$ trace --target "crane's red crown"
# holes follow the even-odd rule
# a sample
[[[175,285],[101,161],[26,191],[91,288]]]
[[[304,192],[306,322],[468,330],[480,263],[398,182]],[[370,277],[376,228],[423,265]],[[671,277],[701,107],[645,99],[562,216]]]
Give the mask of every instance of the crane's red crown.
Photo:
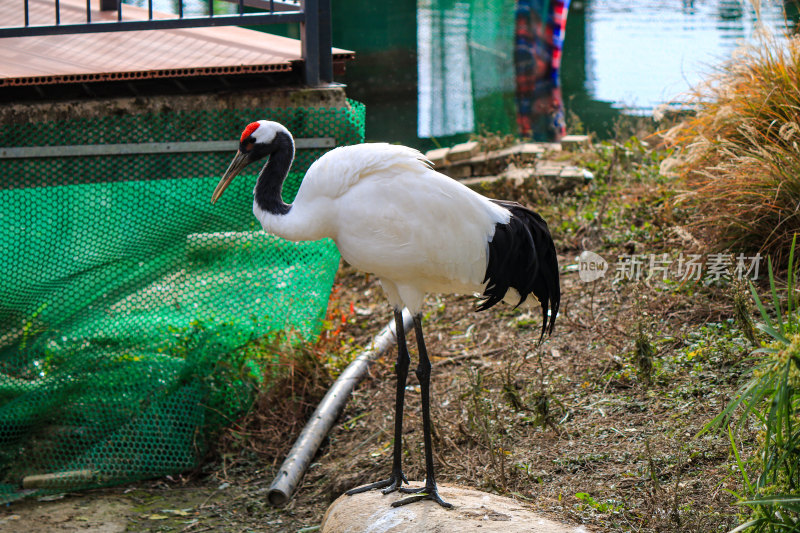
[[[244,131],[243,132],[240,140],[243,142],[260,126],[260,122],[253,122],[249,124],[248,124]]]

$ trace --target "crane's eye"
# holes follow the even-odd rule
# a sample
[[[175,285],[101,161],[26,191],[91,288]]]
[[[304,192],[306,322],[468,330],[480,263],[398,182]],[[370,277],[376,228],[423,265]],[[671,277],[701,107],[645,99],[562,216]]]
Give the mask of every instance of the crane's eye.
[[[246,140],[246,141],[242,143],[242,151],[245,152],[250,152],[255,144],[253,139],[251,138]]]

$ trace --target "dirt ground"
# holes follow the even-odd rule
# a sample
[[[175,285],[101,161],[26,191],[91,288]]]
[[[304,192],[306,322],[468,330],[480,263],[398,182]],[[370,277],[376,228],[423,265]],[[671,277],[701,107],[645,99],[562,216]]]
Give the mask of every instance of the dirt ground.
[[[429,296],[425,310],[426,343],[433,360],[432,391],[435,460],[438,480],[512,497],[548,517],[597,531],[728,531],[738,523],[734,492],[740,489],[741,478],[731,467],[728,435],[699,432],[723,408],[749,370],[749,346],[734,321],[730,283],[674,283],[642,279],[612,283],[616,263],[630,254],[708,253],[686,222],[690,214],[670,208],[671,190],[657,174],[657,160],[641,151],[637,157],[620,157],[615,150],[573,157],[596,173],[596,183],[557,199],[534,187],[517,195],[538,209],[549,222],[556,241],[562,273],[562,306],[553,335],[539,346],[540,313],[501,305],[476,314],[474,298]],[[256,410],[223,435],[217,457],[197,472],[128,486],[7,505],[0,510],[1,531],[250,531],[287,532],[316,530],[329,503],[350,487],[387,477],[391,463],[394,399],[394,349],[374,363],[314,460],[294,498],[283,509],[268,506],[266,490],[307,416],[330,382],[330,370],[339,368],[392,318],[376,279],[342,265],[328,313],[332,323],[320,344],[329,360],[298,369],[287,388],[265,394]],[[425,478],[418,387],[412,371],[406,400],[403,467],[410,480]],[[575,268],[577,255],[584,249],[597,252],[610,262],[609,275],[592,282],[582,282]],[[753,448],[754,436],[746,432],[734,434],[745,456]],[[411,334],[412,368],[416,364],[415,343]]]

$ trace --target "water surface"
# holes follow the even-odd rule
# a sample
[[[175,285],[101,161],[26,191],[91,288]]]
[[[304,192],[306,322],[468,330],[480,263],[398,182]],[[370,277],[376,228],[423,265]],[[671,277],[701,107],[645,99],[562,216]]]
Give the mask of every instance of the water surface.
[[[567,48],[581,39],[585,44],[585,78],[582,86],[593,100],[611,103],[615,107],[645,113],[665,102],[681,101],[690,88],[698,83],[720,63],[729,59],[733,51],[745,41],[752,41],[757,20],[755,11],[748,1],[726,0],[692,1],[684,0],[642,0],[627,3],[609,0],[592,0],[585,3],[583,18],[584,31],[567,32]],[[782,35],[785,31],[783,1],[763,1],[761,9],[761,22],[772,31]],[[567,68],[565,76],[574,75],[574,70]],[[576,11],[569,15],[581,19],[581,14]],[[581,60],[570,54],[567,61]]]

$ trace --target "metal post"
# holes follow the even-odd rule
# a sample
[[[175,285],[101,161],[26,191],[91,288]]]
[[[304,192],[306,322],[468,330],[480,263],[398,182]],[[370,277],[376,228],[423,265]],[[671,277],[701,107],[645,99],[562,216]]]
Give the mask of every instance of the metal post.
[[[304,16],[304,22],[300,23],[301,51],[305,66],[305,83],[312,87],[320,85],[319,51],[320,47],[319,40],[320,35],[319,28],[319,0],[301,0],[301,6]]]
[[[319,70],[321,80],[329,83],[333,81],[332,46],[331,0],[318,0],[319,12]]]
[[[271,505],[282,505],[288,502],[301,480],[323,440],[335,423],[354,388],[367,372],[371,361],[383,354],[396,342],[397,337],[395,321],[391,320],[374,339],[370,347],[359,354],[339,376],[321,401],[285,459],[269,489],[267,499]],[[403,309],[403,328],[407,333],[413,326],[413,318],[407,309]]]

